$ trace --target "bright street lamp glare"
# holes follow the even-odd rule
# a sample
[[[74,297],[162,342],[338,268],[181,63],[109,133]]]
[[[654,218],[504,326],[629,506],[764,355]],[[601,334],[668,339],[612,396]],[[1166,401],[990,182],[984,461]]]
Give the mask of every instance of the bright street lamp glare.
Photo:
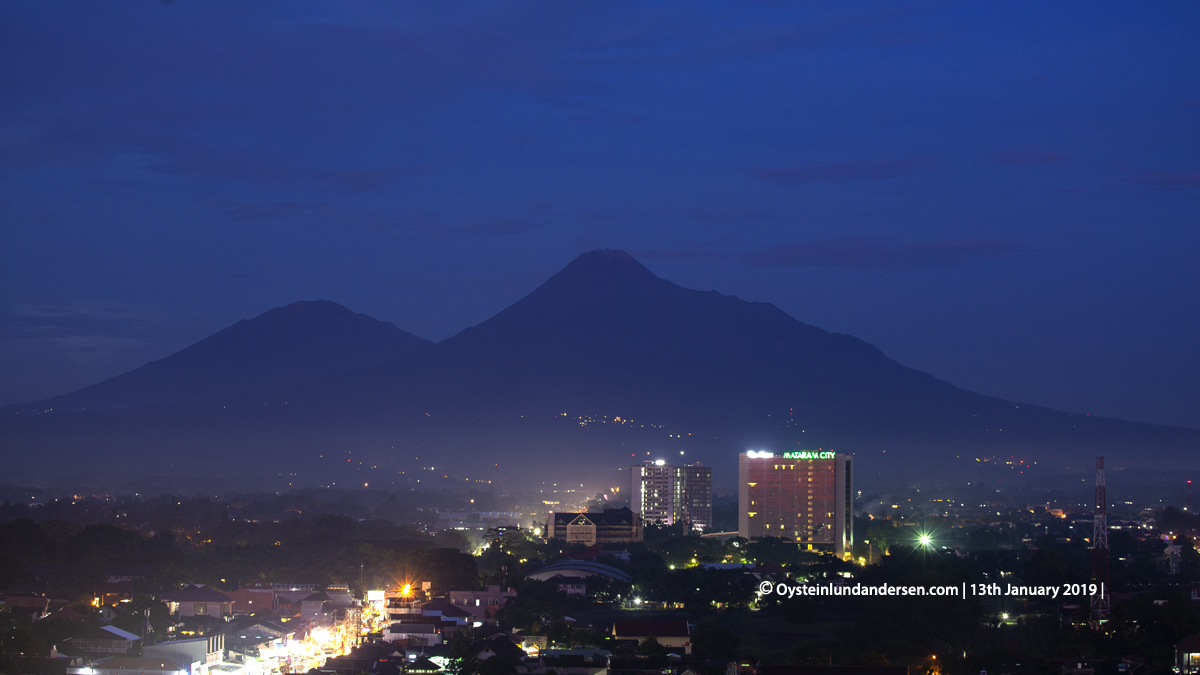
[[[920,534],[919,537],[919,543],[924,546],[929,547],[931,544],[932,539],[930,535],[926,534]]]

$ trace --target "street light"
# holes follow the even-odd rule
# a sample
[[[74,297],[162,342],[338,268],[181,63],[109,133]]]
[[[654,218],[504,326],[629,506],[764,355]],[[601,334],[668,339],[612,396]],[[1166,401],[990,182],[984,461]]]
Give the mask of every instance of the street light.
[[[931,548],[932,541],[932,537],[927,533],[921,533],[918,537],[918,543],[926,548]]]

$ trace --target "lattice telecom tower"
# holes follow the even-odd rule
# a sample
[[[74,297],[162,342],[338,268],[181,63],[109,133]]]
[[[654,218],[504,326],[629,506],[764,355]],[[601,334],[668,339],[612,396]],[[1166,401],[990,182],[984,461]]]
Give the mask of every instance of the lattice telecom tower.
[[[1103,455],[1096,458],[1096,469],[1094,523],[1092,540],[1093,556],[1093,581],[1097,586],[1097,592],[1091,596],[1090,622],[1093,628],[1099,628],[1108,620],[1110,611],[1109,560],[1107,529],[1107,506],[1104,461]]]

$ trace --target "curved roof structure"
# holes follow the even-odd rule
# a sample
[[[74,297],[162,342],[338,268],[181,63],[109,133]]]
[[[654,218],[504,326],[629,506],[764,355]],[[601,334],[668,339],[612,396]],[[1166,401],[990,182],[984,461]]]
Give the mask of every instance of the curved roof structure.
[[[539,569],[530,574],[526,578],[541,580],[547,580],[556,576],[567,577],[585,578],[591,576],[601,576],[628,583],[631,579],[630,575],[619,569],[608,565],[588,561],[568,560],[555,563]]]

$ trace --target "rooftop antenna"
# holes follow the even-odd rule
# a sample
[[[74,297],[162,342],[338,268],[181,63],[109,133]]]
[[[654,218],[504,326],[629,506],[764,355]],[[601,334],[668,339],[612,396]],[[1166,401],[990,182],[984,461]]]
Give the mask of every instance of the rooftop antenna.
[[[1096,586],[1096,591],[1091,597],[1090,623],[1094,629],[1099,629],[1108,620],[1110,608],[1108,563],[1107,510],[1104,457],[1100,456],[1096,458],[1096,478],[1092,544],[1093,554],[1093,582]]]

